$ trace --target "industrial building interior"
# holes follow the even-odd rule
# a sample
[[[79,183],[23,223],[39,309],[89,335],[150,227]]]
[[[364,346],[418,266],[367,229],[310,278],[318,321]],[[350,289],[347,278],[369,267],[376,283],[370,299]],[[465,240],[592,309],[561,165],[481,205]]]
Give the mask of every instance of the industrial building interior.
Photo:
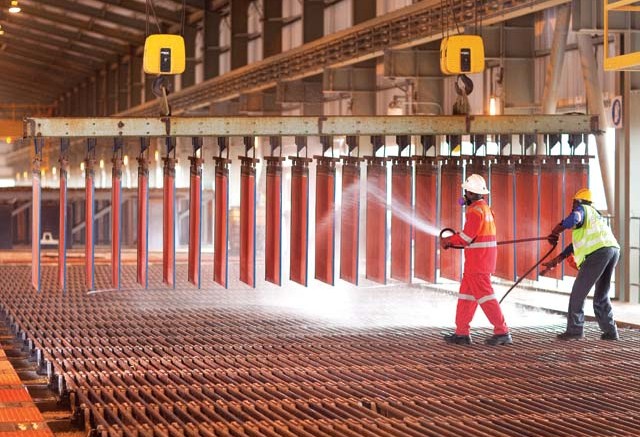
[[[3,0],[0,4],[0,199],[0,286],[0,433],[19,436],[573,436],[630,436],[639,435],[640,356],[640,196],[640,124],[640,0]],[[570,298],[588,264],[547,266],[571,242],[578,257],[580,231],[555,232],[558,225],[576,206],[575,196],[588,187],[588,211],[596,209],[619,245],[619,259],[608,291],[620,338],[607,342],[593,289],[585,303],[584,332],[573,341],[557,339],[571,320]],[[491,253],[498,252],[490,296],[470,298],[477,305],[468,344],[450,344],[446,334],[467,338],[458,328],[460,305],[471,296],[460,283],[469,274],[470,248],[446,247],[447,228],[463,238],[472,208],[465,185],[472,174],[483,176],[495,224]],[[501,335],[486,307],[487,298],[502,310],[513,344],[491,345],[483,341]]]

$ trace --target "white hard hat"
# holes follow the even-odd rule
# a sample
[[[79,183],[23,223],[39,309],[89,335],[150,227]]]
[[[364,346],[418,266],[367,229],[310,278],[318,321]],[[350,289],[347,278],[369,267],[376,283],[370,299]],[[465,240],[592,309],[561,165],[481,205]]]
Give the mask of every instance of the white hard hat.
[[[463,189],[468,191],[472,193],[484,195],[485,194],[489,194],[489,190],[487,189],[485,179],[481,175],[475,174],[471,174],[461,186]]]

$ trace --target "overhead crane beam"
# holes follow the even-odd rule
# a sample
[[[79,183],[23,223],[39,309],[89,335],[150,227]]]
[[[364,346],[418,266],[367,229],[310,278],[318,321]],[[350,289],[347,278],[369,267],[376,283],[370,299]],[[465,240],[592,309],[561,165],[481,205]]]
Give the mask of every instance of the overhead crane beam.
[[[75,14],[87,16],[92,20],[97,20],[115,24],[143,31],[146,29],[146,22],[144,18],[131,17],[121,14],[115,13],[108,9],[90,6],[79,2],[66,0],[38,0],[39,3],[45,5],[56,8],[62,11],[71,11]],[[174,20],[180,15],[174,14]]]
[[[213,102],[237,97],[242,93],[259,91],[276,86],[279,81],[300,79],[322,73],[325,68],[349,65],[382,56],[385,50],[412,47],[440,39],[444,32],[442,14],[451,9],[459,26],[474,25],[475,2],[453,0],[444,7],[440,0],[426,0],[375,18],[283,53],[246,66],[172,94],[169,99],[175,113],[208,105]],[[497,0],[484,5],[482,13],[484,26],[493,24],[569,2],[569,0]],[[157,112],[156,102],[149,102],[119,113],[123,115],[150,115]]]
[[[24,137],[148,137],[247,136],[291,136],[352,135],[456,135],[479,134],[484,135],[570,133],[576,134],[601,133],[597,116],[581,115],[502,115],[498,116],[314,116],[290,117],[283,116],[229,117],[112,117],[106,118],[42,117],[26,118],[24,124]]]

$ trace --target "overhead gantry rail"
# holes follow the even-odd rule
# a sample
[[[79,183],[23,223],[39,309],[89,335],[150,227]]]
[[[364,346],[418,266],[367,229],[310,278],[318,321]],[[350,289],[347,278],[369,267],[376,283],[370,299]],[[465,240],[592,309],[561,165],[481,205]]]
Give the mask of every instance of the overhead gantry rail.
[[[231,136],[313,136],[336,135],[474,135],[537,134],[601,134],[597,117],[586,115],[504,115],[500,116],[363,116],[243,117],[148,117],[68,118],[26,118],[24,124],[24,138],[119,137],[187,137],[210,136],[220,137]]]
[[[175,113],[207,106],[212,102],[235,98],[241,94],[260,91],[276,86],[278,82],[301,79],[321,73],[326,68],[336,68],[382,56],[385,50],[413,47],[438,40],[448,31],[453,32],[457,30],[445,28],[445,16],[449,16],[450,22],[455,22],[458,29],[475,23],[476,12],[481,16],[483,25],[493,24],[570,2],[569,0],[494,0],[477,7],[478,2],[465,0],[425,0],[378,17],[275,56],[269,57],[263,60],[176,92],[169,96],[169,102]],[[151,101],[122,112],[119,115],[151,115],[157,113],[157,102]]]

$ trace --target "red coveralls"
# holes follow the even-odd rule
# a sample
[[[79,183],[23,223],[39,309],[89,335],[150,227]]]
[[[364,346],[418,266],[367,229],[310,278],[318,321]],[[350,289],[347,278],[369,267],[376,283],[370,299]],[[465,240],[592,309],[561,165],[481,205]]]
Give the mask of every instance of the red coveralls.
[[[451,237],[449,241],[452,245],[465,246],[464,252],[465,260],[464,271],[458,298],[456,317],[456,327],[455,334],[460,335],[470,335],[470,324],[479,303],[489,321],[494,325],[494,334],[501,335],[509,332],[502,312],[493,290],[490,277],[495,271],[497,255],[496,236],[496,230],[493,212],[483,198],[466,207],[466,221],[463,231]]]

